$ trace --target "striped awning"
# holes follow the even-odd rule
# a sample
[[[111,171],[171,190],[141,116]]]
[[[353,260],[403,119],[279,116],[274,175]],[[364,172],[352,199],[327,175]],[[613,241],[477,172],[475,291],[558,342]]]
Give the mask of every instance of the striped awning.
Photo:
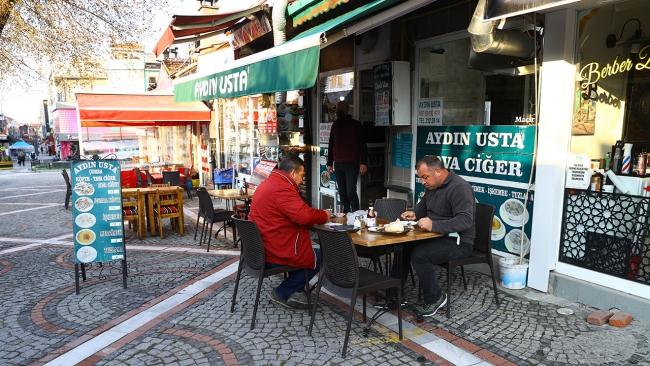
[[[349,0],[300,0],[293,3],[287,7],[287,12],[292,21],[293,27],[296,27],[332,9],[333,9],[342,4],[348,3]]]

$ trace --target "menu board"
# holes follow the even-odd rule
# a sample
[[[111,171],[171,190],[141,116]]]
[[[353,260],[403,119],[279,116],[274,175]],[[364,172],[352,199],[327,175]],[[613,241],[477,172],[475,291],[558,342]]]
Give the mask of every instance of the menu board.
[[[392,166],[400,167],[405,168],[411,168],[411,160],[412,150],[413,134],[393,134],[392,143],[393,152],[392,155]]]
[[[118,161],[102,160],[75,161],[71,165],[72,203],[75,263],[105,262],[124,259],[124,244],[122,210],[120,167]]]
[[[253,170],[252,179],[254,183],[260,183],[267,179],[270,175],[273,169],[277,168],[278,162],[274,161],[266,160],[260,160]]]
[[[387,126],[392,124],[391,112],[392,102],[392,65],[389,61],[389,63],[380,64],[373,67],[373,75],[374,89],[373,87],[375,116],[374,121],[374,126]]]
[[[327,169],[328,148],[324,147],[320,147],[320,155],[319,160],[320,170],[319,168],[320,174],[320,187],[327,188],[335,190],[336,188],[336,176],[334,172],[330,174]]]

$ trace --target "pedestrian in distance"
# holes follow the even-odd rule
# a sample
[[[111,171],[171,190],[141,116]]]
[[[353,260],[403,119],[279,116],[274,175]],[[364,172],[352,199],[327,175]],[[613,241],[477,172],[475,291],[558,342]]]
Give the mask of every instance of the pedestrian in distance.
[[[24,166],[25,164],[25,153],[22,151],[21,150],[18,154],[18,164],[19,166],[22,165]]]
[[[352,118],[349,113],[349,106],[347,102],[342,101],[337,104],[336,109],[337,120],[333,123],[331,128],[328,149],[327,169],[329,174],[336,173],[336,180],[341,201],[344,207],[344,212],[354,212],[360,209],[359,199],[357,192],[357,182],[359,174],[363,175],[366,173],[368,161],[366,140],[361,122]]]
[[[287,265],[299,268],[309,268],[308,275],[311,280],[319,271],[320,263],[320,250],[313,247],[309,231],[310,226],[326,223],[331,215],[331,210],[321,210],[310,207],[300,196],[299,187],[302,182],[305,169],[303,160],[293,155],[286,155],[279,164],[278,169],[273,170],[268,178],[258,186],[255,192],[255,196],[251,204],[249,218],[257,224],[264,243],[267,269]],[[301,308],[306,308],[308,304],[308,294],[302,291],[305,284],[304,270],[297,270],[289,273],[288,277],[269,294],[270,300],[286,307]]]

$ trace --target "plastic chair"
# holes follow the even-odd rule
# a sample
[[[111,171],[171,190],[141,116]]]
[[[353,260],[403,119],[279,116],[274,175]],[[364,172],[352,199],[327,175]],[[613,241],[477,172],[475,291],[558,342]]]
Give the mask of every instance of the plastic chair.
[[[134,167],[134,171],[136,176],[136,188],[141,188],[142,186],[142,178],[140,170],[138,167]]]
[[[374,208],[377,214],[377,218],[392,221],[394,221],[402,216],[400,215],[405,212],[407,207],[406,201],[402,199],[390,198],[376,199]],[[380,259],[381,255],[386,253],[385,248],[376,247],[374,248],[357,246],[357,255],[362,258],[367,258],[371,260],[373,264],[374,271],[377,272],[377,267],[379,267],[379,273],[383,273]],[[415,286],[414,278],[413,281],[413,285]]]
[[[162,182],[164,183],[168,183],[172,186],[180,186],[180,172],[178,171],[163,171],[162,174],[163,177]]]
[[[297,270],[304,270],[305,274],[305,289],[309,294],[309,284],[308,269],[288,266],[282,266],[270,269],[266,269],[265,252],[263,241],[256,222],[244,220],[232,216],[237,230],[241,237],[242,247],[231,307],[231,314],[234,310],[239,283],[241,277],[242,269],[248,274],[253,277],[258,278],[258,282],[256,295],[250,329],[253,330],[255,325],[256,316],[261,290],[262,283],[264,278],[277,274]],[[311,296],[308,295],[308,309],[311,309]]]
[[[69,206],[71,195],[71,184],[69,176],[66,170],[62,168],[62,175],[65,181],[67,189],[66,192],[66,196],[64,206],[66,211],[67,211]]]
[[[182,167],[178,169],[179,171],[179,186],[185,189],[187,193],[188,198],[192,200],[191,191],[191,184],[187,184],[189,180],[191,183],[191,168],[182,168]],[[185,178],[183,179],[180,178],[180,174],[183,174]]]
[[[147,178],[147,183],[148,187],[152,187],[153,181],[149,170],[150,169],[146,170],[145,171]]]
[[[311,337],[321,287],[325,287],[330,292],[338,296],[350,298],[348,319],[342,354],[345,358],[348,343],[352,320],[354,316],[355,306],[358,296],[363,294],[363,321],[366,322],[366,294],[380,290],[392,288],[397,288],[397,299],[401,298],[401,280],[380,274],[359,266],[358,256],[349,233],[323,229],[317,229],[321,249],[322,263],[316,289],[316,299],[311,317],[308,333]],[[402,321],[401,302],[397,301],[399,332],[399,340],[403,340],[402,327]]]
[[[460,266],[464,289],[467,290],[467,284],[463,265],[483,263],[488,264],[493,284],[495,298],[497,306],[499,306],[498,292],[497,290],[492,258],[492,248],[491,241],[492,223],[494,215],[495,207],[487,204],[476,203],[475,225],[476,233],[472,254],[470,257],[452,260],[438,265],[445,268],[447,272],[447,286],[448,302],[446,306],[446,316],[450,319],[451,299],[451,273],[454,267]]]
[[[228,211],[221,209],[215,210],[210,196],[205,188],[199,188],[197,191],[197,195],[199,199],[199,215],[197,218],[197,230],[198,228],[198,221],[199,217],[203,217],[203,225],[200,240],[202,244],[207,234],[208,242],[207,251],[209,252],[211,241],[211,235],[214,222],[223,222],[223,225],[220,227],[215,235],[216,238],[222,229],[224,230],[224,236],[227,237],[227,233],[226,228],[228,224],[232,219],[233,211]],[[236,232],[233,230],[234,241],[236,241]],[[206,234],[206,228],[209,223],[209,228]],[[196,237],[196,230],[195,231],[195,239]]]

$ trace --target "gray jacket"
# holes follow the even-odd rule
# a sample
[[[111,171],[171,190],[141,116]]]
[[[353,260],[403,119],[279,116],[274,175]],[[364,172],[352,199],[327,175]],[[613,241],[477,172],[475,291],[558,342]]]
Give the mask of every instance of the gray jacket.
[[[443,234],[458,233],[464,243],[474,244],[475,236],[475,198],[473,190],[467,181],[457,175],[453,171],[449,171],[449,174],[440,187],[434,190],[428,190],[414,209],[417,219],[427,217],[433,220],[432,231]]]

